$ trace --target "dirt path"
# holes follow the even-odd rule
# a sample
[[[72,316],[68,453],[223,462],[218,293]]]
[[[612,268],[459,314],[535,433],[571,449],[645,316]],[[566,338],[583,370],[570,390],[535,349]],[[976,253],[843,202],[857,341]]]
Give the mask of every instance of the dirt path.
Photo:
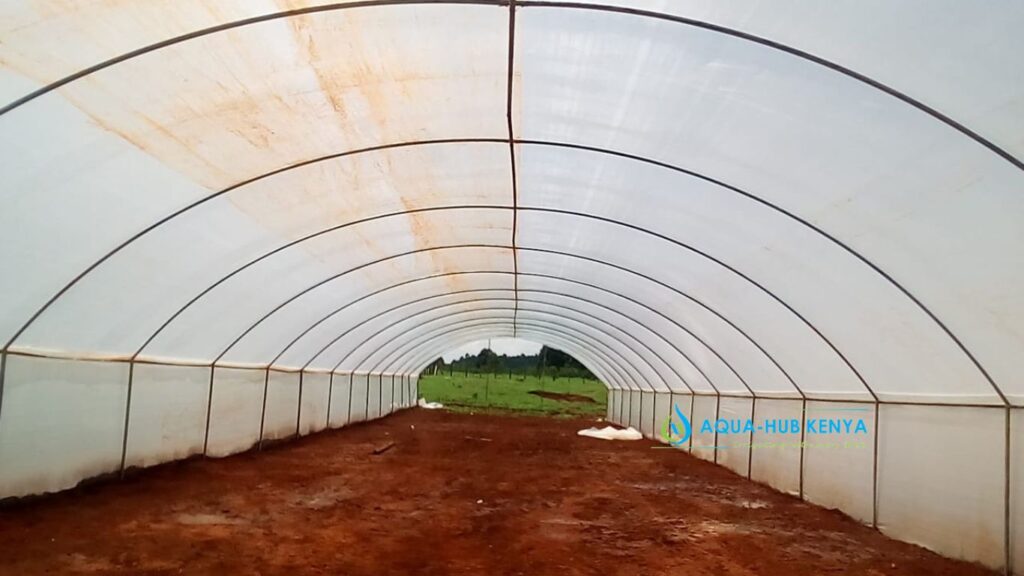
[[[594,421],[498,416],[473,416],[415,409],[375,422],[224,460],[197,460],[147,471],[128,480],[89,487],[0,512],[0,574],[359,575],[668,575],[923,575],[990,576],[994,573],[891,540],[837,513],[820,509],[743,479],[722,468],[670,450],[654,450],[650,442],[614,443],[576,437],[575,431]],[[372,452],[391,442],[395,445],[378,456]]]

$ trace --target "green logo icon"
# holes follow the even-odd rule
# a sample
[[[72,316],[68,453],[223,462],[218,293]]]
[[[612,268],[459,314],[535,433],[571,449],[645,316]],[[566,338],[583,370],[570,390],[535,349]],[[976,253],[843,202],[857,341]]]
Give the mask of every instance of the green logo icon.
[[[661,434],[664,441],[673,446],[680,446],[688,441],[692,433],[692,427],[690,421],[683,413],[678,405],[673,405],[674,417],[671,413],[663,424]]]

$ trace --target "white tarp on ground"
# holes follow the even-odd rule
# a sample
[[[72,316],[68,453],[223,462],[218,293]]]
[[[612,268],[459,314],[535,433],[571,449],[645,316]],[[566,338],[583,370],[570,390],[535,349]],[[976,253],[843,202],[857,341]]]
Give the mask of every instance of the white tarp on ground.
[[[0,7],[0,390],[0,497],[65,488],[83,478],[197,453],[227,455],[271,439],[378,417],[418,397],[415,374],[444,350],[479,338],[519,335],[570,351],[614,389],[611,418],[657,436],[666,392],[683,397],[693,418],[792,416],[794,404],[761,404],[761,399],[882,406],[870,456],[811,448],[777,462],[696,429],[686,449],[783,489],[844,510],[900,537],[995,567],[1020,564],[1019,524],[1019,446],[1005,440],[1024,403],[1024,140],[1022,3],[829,1],[679,2],[670,0],[297,2],[284,9],[273,3],[225,0],[212,11],[202,1],[70,4],[39,0]],[[934,447],[924,444],[939,414],[962,427],[934,433],[949,445],[942,468],[905,465],[908,450],[930,463]],[[935,482],[958,485],[970,499],[902,493]],[[954,535],[964,518],[977,522],[984,543]],[[912,502],[932,528],[900,513],[899,501]],[[976,467],[995,476],[962,476]],[[925,412],[909,404],[949,407]],[[981,434],[985,448],[966,449]]]
[[[633,441],[642,439],[643,435],[637,430],[631,427],[623,429],[616,428],[612,426],[608,426],[601,428],[594,427],[580,430],[576,434],[580,436],[605,440],[616,440]]]

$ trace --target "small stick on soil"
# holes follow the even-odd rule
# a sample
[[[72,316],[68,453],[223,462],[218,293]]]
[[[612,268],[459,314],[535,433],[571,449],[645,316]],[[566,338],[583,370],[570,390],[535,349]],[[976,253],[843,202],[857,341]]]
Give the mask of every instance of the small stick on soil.
[[[468,440],[472,440],[486,442],[492,442],[492,439],[488,438],[480,437],[465,436],[464,438]]]
[[[372,452],[373,455],[379,455],[384,453],[389,450],[397,444],[392,441],[382,446],[375,448]]]

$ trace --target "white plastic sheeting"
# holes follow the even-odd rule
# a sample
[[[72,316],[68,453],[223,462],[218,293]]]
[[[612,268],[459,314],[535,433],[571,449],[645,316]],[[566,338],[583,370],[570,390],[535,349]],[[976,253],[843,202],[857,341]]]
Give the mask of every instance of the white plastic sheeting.
[[[745,441],[696,430],[684,447],[692,453],[944,553],[997,566],[1021,565],[1021,441],[1024,357],[1024,162],[1021,63],[1024,7],[1017,3],[760,0],[679,2],[664,0],[504,1],[226,2],[61,3],[39,0],[0,7],[0,202],[0,498],[66,488],[85,478],[198,454],[225,456],[269,441],[375,418],[415,403],[418,371],[449,347],[489,336],[522,336],[562,348],[586,363],[611,389],[608,417],[658,437],[671,403],[693,418],[790,419],[829,407],[869,411],[870,450],[748,448],[777,438],[760,432]],[[957,533],[964,522],[978,528],[972,540]]]

